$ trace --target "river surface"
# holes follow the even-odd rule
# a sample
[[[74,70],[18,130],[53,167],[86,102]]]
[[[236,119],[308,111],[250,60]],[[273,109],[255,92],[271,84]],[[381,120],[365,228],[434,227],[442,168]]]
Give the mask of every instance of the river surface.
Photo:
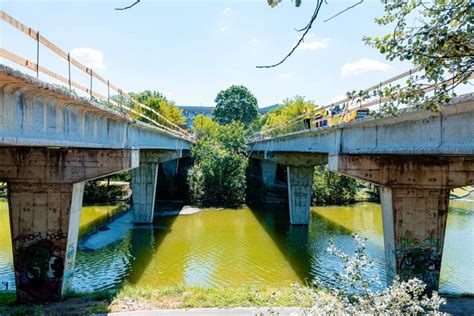
[[[309,227],[288,226],[288,212],[286,208],[270,207],[258,209],[243,208],[236,210],[204,210],[198,214],[156,218],[153,226],[130,226],[117,241],[96,250],[78,249],[73,288],[78,291],[89,291],[116,288],[125,282],[143,288],[153,288],[178,284],[189,286],[236,287],[253,284],[280,288],[294,283],[306,284],[316,276],[324,280],[326,272],[333,273],[342,266],[326,249],[330,239],[334,239],[336,246],[345,251],[353,251],[355,243],[350,234],[356,233],[368,238],[367,250],[371,259],[376,261],[374,272],[379,274],[381,279],[385,279],[382,225],[380,205],[372,203],[361,203],[345,207],[321,207],[313,208]],[[451,202],[442,265],[440,293],[474,293],[474,277],[472,271],[474,264],[474,197]],[[3,282],[9,282],[11,290],[14,283],[7,205],[5,201],[0,201],[0,291]],[[104,211],[84,208],[81,223],[85,225]]]

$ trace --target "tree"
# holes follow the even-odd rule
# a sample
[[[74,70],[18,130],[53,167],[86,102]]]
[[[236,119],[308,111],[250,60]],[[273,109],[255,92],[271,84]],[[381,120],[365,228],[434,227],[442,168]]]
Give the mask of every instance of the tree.
[[[130,93],[131,97],[135,100],[153,109],[160,114],[165,118],[173,123],[177,125],[182,125],[186,122],[182,114],[182,110],[176,106],[175,102],[167,99],[164,95],[159,92],[146,90],[142,92],[136,93]],[[171,127],[165,120],[157,115],[151,111],[142,108],[137,105],[133,105],[133,109],[138,112],[143,114],[152,119],[168,127]],[[147,120],[139,116],[135,119],[149,123]]]
[[[197,138],[201,138],[207,136],[211,136],[216,135],[217,132],[219,128],[219,124],[203,114],[200,114],[196,116],[195,115],[191,129],[194,134]]]
[[[326,166],[315,168],[313,180],[313,200],[316,205],[336,205],[347,204],[355,201],[355,197],[357,193],[357,180],[349,177],[330,172]]]
[[[281,133],[299,130],[304,128],[303,121],[293,124],[286,126],[282,126],[282,124],[291,120],[303,114],[305,106],[307,107],[309,111],[313,111],[317,106],[314,101],[308,100],[301,96],[295,96],[295,97],[284,100],[282,105],[276,109],[271,111],[266,114],[264,119],[265,121],[263,125],[262,130],[263,131],[279,126],[275,131],[277,133]]]
[[[365,37],[364,41],[369,45],[376,48],[389,60],[411,61],[414,65],[421,68],[420,73],[412,77],[406,82],[407,86],[403,88],[399,85],[379,91],[378,94],[389,98],[389,102],[384,105],[388,111],[396,111],[396,104],[420,104],[424,107],[434,110],[438,110],[440,106],[448,102],[455,95],[453,90],[460,84],[467,83],[474,66],[474,44],[473,40],[474,26],[473,14],[474,8],[471,0],[435,0],[431,1],[415,0],[404,0],[402,1],[383,1],[386,15],[375,20],[377,24],[385,26],[393,26],[393,31],[382,37]],[[433,93],[427,93],[426,88],[434,84],[436,88]]]
[[[349,97],[365,99],[371,97],[385,97],[389,100],[381,107],[382,113],[397,114],[399,105],[416,105],[433,110],[439,110],[440,106],[450,101],[455,94],[454,89],[461,84],[467,84],[474,66],[474,45],[473,41],[474,23],[472,18],[474,11],[472,0],[434,0],[430,1],[418,0],[381,0],[386,14],[382,17],[375,20],[377,24],[384,26],[392,26],[393,31],[381,37],[364,37],[365,43],[377,49],[389,60],[411,61],[415,66],[419,67],[421,71],[407,79],[405,88],[399,84],[375,90],[371,95],[362,91],[356,91],[348,92]],[[258,68],[266,68],[278,66],[290,56],[303,41],[304,37],[312,26],[319,13],[324,0],[317,0],[315,10],[310,20],[305,27],[299,30],[304,34],[286,57],[278,63],[268,66],[258,66]],[[364,2],[361,0],[354,4],[325,20],[324,23]],[[271,7],[278,5],[282,0],[266,0]],[[431,86],[435,86],[434,91],[426,91]],[[300,6],[302,1],[295,1],[296,6]]]
[[[213,115],[216,122],[220,124],[228,124],[234,121],[238,121],[242,123],[246,126],[250,125],[258,116],[258,106],[256,97],[245,86],[239,85],[233,85],[227,89],[219,92],[215,100],[216,106],[213,111]]]
[[[188,184],[192,202],[198,205],[211,206],[234,206],[243,203],[245,199],[246,183],[245,172],[249,161],[245,155],[245,132],[244,125],[239,122],[233,122],[223,126],[217,125],[217,130],[203,135],[193,146],[192,151],[192,155],[195,159],[195,163],[188,173]]]

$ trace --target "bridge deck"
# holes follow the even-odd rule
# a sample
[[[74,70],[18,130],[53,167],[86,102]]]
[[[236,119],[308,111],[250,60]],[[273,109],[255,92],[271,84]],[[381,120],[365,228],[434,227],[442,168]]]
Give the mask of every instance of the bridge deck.
[[[474,93],[469,93],[455,98],[439,112],[433,112],[426,110],[413,110],[402,113],[398,116],[375,119],[370,118],[330,127],[308,129],[253,141],[249,145],[249,151],[256,152],[299,152],[329,154],[395,154],[450,155],[474,155]]]
[[[0,146],[47,146],[93,148],[110,148],[169,149],[190,149],[191,142],[181,136],[135,120],[119,112],[99,106],[88,99],[76,96],[55,86],[42,81],[7,66],[0,64]]]

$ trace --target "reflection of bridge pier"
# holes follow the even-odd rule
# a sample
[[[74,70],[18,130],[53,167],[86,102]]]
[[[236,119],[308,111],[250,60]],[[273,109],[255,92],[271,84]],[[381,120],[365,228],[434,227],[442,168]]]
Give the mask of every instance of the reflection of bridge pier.
[[[318,165],[311,162],[310,156],[320,160],[319,164],[323,164],[329,155],[329,170],[382,185],[382,205],[386,260],[390,279],[396,273],[404,279],[416,276],[423,279],[430,289],[438,289],[439,277],[445,232],[450,189],[474,184],[474,94],[468,94],[454,99],[437,113],[426,110],[408,109],[396,117],[389,117],[377,119],[366,119],[339,125],[334,127],[305,130],[254,140],[249,144],[254,158],[271,160],[281,156],[292,163],[278,162],[284,165],[301,164]],[[298,208],[303,209],[304,201],[293,194]],[[292,169],[289,167],[289,185],[299,183],[291,178]],[[300,192],[300,197],[305,196],[304,191],[296,187],[293,191]],[[304,183],[309,188],[309,180]]]

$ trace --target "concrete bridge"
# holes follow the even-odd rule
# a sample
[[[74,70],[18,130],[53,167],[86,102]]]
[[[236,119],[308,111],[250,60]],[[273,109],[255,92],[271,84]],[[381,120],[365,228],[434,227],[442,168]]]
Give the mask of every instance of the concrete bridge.
[[[87,99],[78,97],[54,86],[0,64],[0,182],[7,182],[17,294],[18,302],[57,300],[71,288],[78,237],[80,214],[85,181],[132,169],[133,210],[136,223],[148,223],[152,222],[159,163],[177,159],[187,154],[192,142],[186,135],[176,133],[134,120],[124,114],[101,107]]]
[[[474,185],[474,93],[455,98],[438,112],[423,110],[406,110],[400,116],[375,119],[366,119],[330,127],[310,129],[255,140],[248,145],[253,158],[260,159],[264,183],[270,187],[275,178],[276,164],[287,165],[290,220],[292,224],[305,225],[310,221],[311,191],[314,166],[328,163],[331,171],[380,185],[381,191],[385,252],[389,279],[397,274],[405,278],[416,276],[423,279],[433,290],[438,287],[450,192],[453,188]]]

